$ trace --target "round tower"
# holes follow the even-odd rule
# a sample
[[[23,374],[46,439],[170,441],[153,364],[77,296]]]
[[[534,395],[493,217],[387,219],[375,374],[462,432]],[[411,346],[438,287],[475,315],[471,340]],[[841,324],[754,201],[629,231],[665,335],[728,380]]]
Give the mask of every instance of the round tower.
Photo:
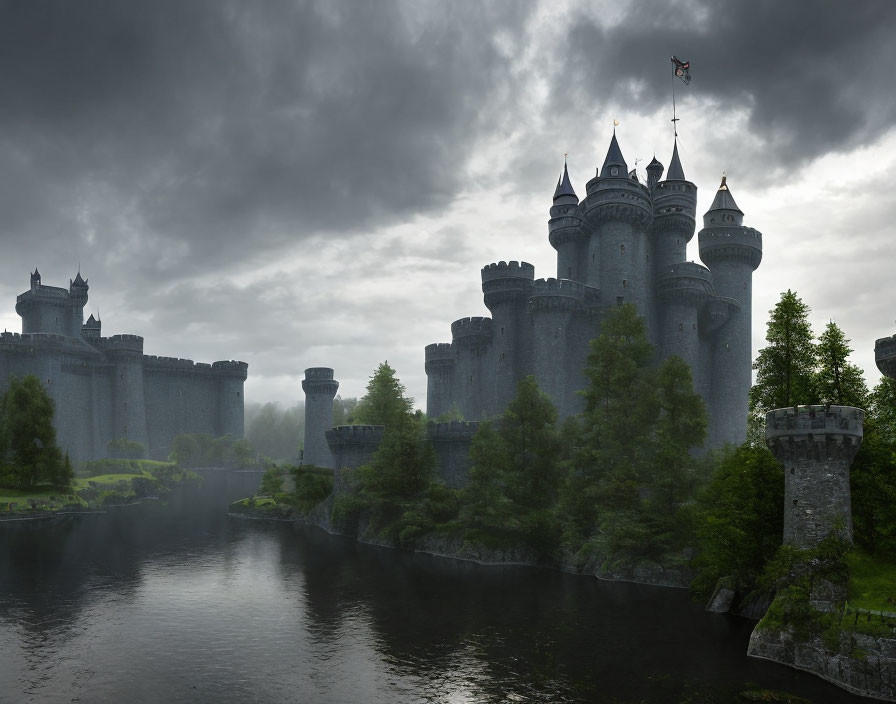
[[[123,334],[104,339],[104,350],[111,365],[113,396],[113,423],[111,440],[123,439],[142,444],[145,449],[149,449],[146,416],[146,410],[143,377],[143,337],[135,335]]]
[[[653,314],[648,308],[651,302],[650,251],[647,230],[651,221],[653,210],[648,189],[630,176],[614,132],[607,155],[598,175],[585,186],[587,194],[581,207],[590,229],[584,263],[586,270],[583,282],[590,286],[601,290],[604,306],[612,306],[623,303],[634,303],[640,314],[644,315],[650,330]]]
[[[833,531],[852,541],[852,526],[849,469],[862,441],[864,410],[843,406],[801,406],[771,411],[766,415],[766,441],[773,454],[785,467],[784,543],[803,549],[812,548]]]
[[[757,230],[743,226],[743,212],[737,207],[724,176],[711,206],[704,216],[704,226],[698,236],[700,256],[712,273],[715,290],[719,297],[729,300],[729,319],[717,329],[711,344],[711,377],[713,385],[709,400],[709,446],[718,447],[726,443],[739,444],[745,440],[748,409],[748,396],[751,383],[751,326],[752,272],[759,266],[762,256],[762,235]]]
[[[581,398],[574,393],[585,386],[579,383],[579,375],[572,372],[570,361],[570,330],[574,316],[582,313],[586,287],[581,283],[569,280],[548,278],[535,280],[529,305],[532,322],[533,355],[531,369],[540,390],[547,394],[557,408],[560,419],[578,413],[582,410]]]
[[[714,296],[711,271],[700,265],[692,262],[680,262],[674,265],[665,267],[658,272],[657,287],[658,298],[663,307],[659,316],[661,348],[663,359],[676,354],[689,365],[696,390],[706,398],[707,390],[703,388],[703,380],[699,320],[703,306]]]
[[[550,245],[557,251],[557,278],[576,280],[583,280],[585,272],[580,270],[583,259],[582,251],[585,245],[585,236],[583,230],[583,222],[579,213],[579,200],[571,184],[566,163],[564,163],[564,168],[553,197],[553,203],[550,209],[550,219],[548,224]]]
[[[247,377],[247,362],[232,361],[217,361],[212,363],[211,367],[217,379],[217,394],[216,433],[220,436],[229,435],[236,440],[244,438],[244,383]]]
[[[890,337],[878,339],[875,343],[875,360],[878,367],[882,374],[890,378],[896,378],[896,335]]]
[[[697,189],[694,184],[686,180],[680,160],[676,141],[674,146],[672,158],[666,179],[660,182],[652,189],[653,201],[653,213],[654,265],[657,272],[687,259],[686,250],[687,244],[694,236],[697,194]]]
[[[483,399],[483,418],[501,415],[515,395],[517,383],[522,377],[527,364],[521,338],[525,331],[527,302],[534,282],[534,266],[526,262],[503,261],[482,267],[481,274],[484,302],[492,314],[493,343],[491,350],[493,392]]]
[[[450,343],[434,343],[426,346],[425,351],[425,371],[427,375],[427,414],[429,418],[435,419],[452,409],[453,401],[453,379],[455,363],[455,353]]]
[[[335,371],[331,368],[307,368],[305,372],[305,377],[302,382],[302,387],[305,394],[305,425],[303,463],[323,467],[333,468],[333,459],[325,434],[333,425],[333,403],[339,384],[333,378]]]
[[[16,312],[22,317],[22,334],[54,334],[71,336],[71,326],[72,314],[70,293],[65,288],[42,285],[40,272],[36,268],[30,277],[30,289],[18,296],[16,302]]]
[[[456,352],[454,376],[454,396],[460,412],[466,420],[477,420],[484,417],[484,400],[489,398],[492,391],[492,375],[488,357],[493,334],[492,319],[487,317],[470,317],[457,320],[451,324],[452,346]]]

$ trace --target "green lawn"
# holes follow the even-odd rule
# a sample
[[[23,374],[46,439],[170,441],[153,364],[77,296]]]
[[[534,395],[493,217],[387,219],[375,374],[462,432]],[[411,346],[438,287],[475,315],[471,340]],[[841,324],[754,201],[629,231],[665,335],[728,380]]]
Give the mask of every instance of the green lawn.
[[[121,481],[129,481],[136,477],[143,476],[149,476],[144,474],[127,474],[121,473],[119,474],[107,474],[90,477],[75,478],[73,485],[76,490],[86,489],[90,487],[90,482],[94,482],[97,484],[115,484]]]
[[[896,613],[896,564],[883,561],[856,550],[847,555],[847,560],[850,571],[849,604],[858,608]]]

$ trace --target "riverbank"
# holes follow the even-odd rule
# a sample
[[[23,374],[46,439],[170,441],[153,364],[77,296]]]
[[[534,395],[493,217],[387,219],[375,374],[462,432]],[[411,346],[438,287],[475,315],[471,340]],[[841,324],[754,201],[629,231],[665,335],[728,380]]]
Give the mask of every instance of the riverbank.
[[[105,507],[136,504],[146,500],[165,498],[176,485],[186,483],[200,483],[202,479],[200,475],[190,470],[180,468],[176,464],[138,460],[114,460],[101,464],[95,463],[87,469],[111,469],[113,472],[76,477],[71,487],[61,491],[57,488],[39,487],[33,490],[0,489],[0,521],[47,519],[58,516],[102,513]]]

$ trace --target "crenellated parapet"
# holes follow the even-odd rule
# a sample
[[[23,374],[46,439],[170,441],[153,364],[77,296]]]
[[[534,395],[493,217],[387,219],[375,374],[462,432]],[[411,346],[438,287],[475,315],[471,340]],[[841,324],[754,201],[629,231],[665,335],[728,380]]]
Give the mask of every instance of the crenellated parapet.
[[[221,377],[229,377],[245,381],[247,379],[248,363],[235,360],[222,360],[211,363],[211,370],[214,375]]]
[[[468,317],[456,320],[451,325],[452,340],[456,342],[465,345],[476,346],[484,346],[489,344],[492,336],[492,319],[488,317]]]
[[[896,335],[875,340],[875,361],[881,373],[890,378],[896,378]]]
[[[646,228],[653,220],[653,207],[646,189],[633,181],[622,179],[613,179],[616,183],[601,183],[604,179],[589,182],[589,192],[582,205],[587,223],[596,229],[606,222],[624,222],[636,228]]]
[[[455,354],[451,343],[433,343],[425,347],[425,370],[427,374],[434,373],[437,368],[454,366],[455,360]]]
[[[103,337],[91,340],[90,344],[110,356],[132,355],[137,354],[142,355],[143,351],[144,337],[131,334],[120,334],[109,337]]]
[[[429,422],[427,425],[427,434],[431,441],[435,442],[469,442],[478,430],[480,423],[477,421],[448,421],[444,422]]]
[[[587,288],[592,296],[595,289],[586,286],[580,282],[564,279],[547,278],[535,280],[529,303],[529,310],[534,313],[542,311],[578,311],[582,310]]]
[[[665,181],[657,183],[653,193],[653,232],[668,232],[683,236],[687,242],[692,238],[696,225],[697,188],[694,184],[686,181]]]
[[[701,260],[710,267],[720,262],[735,261],[744,263],[754,270],[758,267],[762,259],[762,233],[750,227],[721,225],[703,228],[698,235],[700,256]]]
[[[309,368],[305,370],[305,376],[302,382],[302,389],[307,394],[314,394],[331,397],[335,397],[339,384],[334,379],[334,370],[331,368]]]
[[[481,271],[482,287],[485,305],[490,309],[503,303],[514,303],[523,301],[531,289],[534,278],[534,266],[527,262],[510,261],[510,262],[501,261],[484,266]]]
[[[784,466],[785,490],[784,525],[784,542],[802,548],[811,548],[832,532],[838,532],[851,541],[852,529],[849,472],[850,466],[862,442],[864,411],[854,407],[812,405],[773,410],[766,415],[766,442],[774,455]]]
[[[665,302],[675,302],[698,307],[714,297],[714,292],[711,273],[707,268],[693,262],[682,262],[674,265],[664,267],[658,272],[657,283],[657,292],[661,300]]]

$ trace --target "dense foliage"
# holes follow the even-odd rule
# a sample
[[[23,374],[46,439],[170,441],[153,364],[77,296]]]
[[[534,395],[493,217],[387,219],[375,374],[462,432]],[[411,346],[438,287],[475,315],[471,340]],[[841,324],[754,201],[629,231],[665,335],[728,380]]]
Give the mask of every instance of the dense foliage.
[[[29,375],[19,379],[11,376],[7,390],[0,400],[0,486],[21,489],[30,489],[43,484],[66,487],[70,485],[74,475],[68,456],[63,455],[56,443],[56,433],[53,424],[54,404],[37,377]]]
[[[173,439],[170,459],[185,468],[217,467],[240,468],[256,467],[258,463],[255,453],[246,439],[235,439],[229,435],[218,437],[206,434],[180,434]]]

